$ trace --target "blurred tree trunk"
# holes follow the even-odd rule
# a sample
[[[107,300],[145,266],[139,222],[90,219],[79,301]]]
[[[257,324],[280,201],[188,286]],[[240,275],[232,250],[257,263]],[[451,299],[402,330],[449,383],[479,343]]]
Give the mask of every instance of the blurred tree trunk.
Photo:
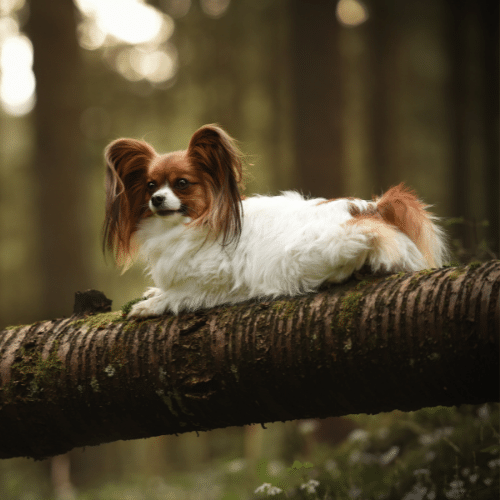
[[[370,163],[367,169],[367,176],[374,180],[373,193],[380,194],[392,184],[396,184],[400,181],[398,172],[393,169],[395,158],[394,137],[391,129],[390,112],[394,104],[395,86],[394,81],[396,77],[394,68],[397,48],[399,44],[398,35],[398,24],[395,19],[397,4],[383,0],[377,0],[370,3],[370,18],[366,25],[369,55],[368,61],[369,71],[366,90],[369,96],[368,119],[369,127],[368,142]]]
[[[81,56],[76,36],[75,6],[71,0],[54,0],[47,2],[31,0],[28,32],[34,48],[34,69],[37,95],[35,114],[36,139],[34,161],[34,171],[37,187],[36,212],[39,242],[39,272],[43,315],[50,317],[60,316],[71,310],[71,301],[75,291],[88,288],[89,281],[86,256],[88,252],[84,229],[88,219],[86,200],[89,172],[82,163],[83,147],[80,119],[84,104],[84,83],[81,64]]]
[[[268,422],[399,410],[408,411],[427,406],[473,404],[499,400],[500,262],[494,261],[481,265],[381,277],[329,287],[316,294],[271,301],[247,303],[176,316],[168,315],[140,322],[124,320],[119,313],[105,313],[86,318],[75,317],[8,329],[0,332],[0,458],[27,456],[38,458],[62,453],[76,446],[96,445],[105,442]]]
[[[452,208],[454,217],[462,216],[470,222],[472,209],[470,205],[471,201],[468,191],[468,135],[467,131],[468,117],[467,112],[468,108],[467,99],[468,95],[467,78],[467,45],[466,41],[469,9],[471,5],[467,0],[459,0],[449,4],[449,12],[448,21],[449,25],[448,36],[448,43],[451,67],[450,82],[450,100],[449,104],[450,112],[451,145],[453,172],[451,181],[452,185],[454,206]],[[461,238],[466,248],[472,248],[472,241],[471,232],[464,226],[457,228],[452,227],[451,230],[455,237]]]
[[[452,160],[453,169],[452,184],[454,205],[453,216],[462,216],[465,220],[464,226],[452,229],[454,236],[462,240],[466,250],[473,252],[478,243],[478,223],[485,217],[490,225],[489,232],[494,240],[489,242],[494,252],[498,252],[499,212],[498,194],[500,189],[498,140],[499,128],[499,31],[498,27],[499,3],[495,2],[459,0],[448,5],[448,19],[447,40],[451,64],[449,100]],[[485,190],[479,196],[485,196],[484,206],[476,206],[478,200],[471,185],[477,178],[486,180]]]
[[[294,107],[294,127],[293,140],[298,176],[298,184],[304,193],[330,198],[345,195],[342,168],[343,143],[342,138],[342,110],[341,101],[342,95],[340,71],[341,67],[338,38],[340,27],[335,15],[336,2],[329,0],[306,1],[302,0],[292,0],[290,4],[291,22],[290,38],[292,78],[292,99]]]
[[[499,31],[500,3],[480,1],[479,6],[479,25],[483,33],[480,51],[484,54],[483,65],[481,76],[484,83],[484,91],[482,103],[484,114],[485,148],[486,174],[486,212],[489,222],[489,232],[492,236],[492,251],[500,257],[500,176],[499,153],[499,138],[500,134],[499,123],[500,104],[499,99],[499,88],[500,84],[499,77],[500,70],[499,49]]]

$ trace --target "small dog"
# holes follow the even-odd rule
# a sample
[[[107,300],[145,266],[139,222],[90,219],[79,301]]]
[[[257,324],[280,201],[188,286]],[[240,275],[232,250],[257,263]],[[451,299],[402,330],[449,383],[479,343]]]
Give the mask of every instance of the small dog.
[[[107,146],[105,153],[107,165],[104,243],[114,254],[118,262],[127,266],[138,249],[156,286],[147,290],[144,299],[133,306],[129,317],[159,316],[167,311],[178,313],[256,298],[295,295],[313,291],[325,282],[341,283],[366,264],[374,272],[418,271],[425,268],[442,266],[446,253],[444,234],[422,202],[402,184],[390,189],[378,199],[367,201],[351,198],[328,200],[321,198],[307,199],[297,192],[284,192],[279,196],[263,196],[243,197],[240,193],[242,174],[241,155],[230,135],[215,125],[205,125],[194,133],[186,150],[160,155],[146,142],[130,139],[118,139]]]

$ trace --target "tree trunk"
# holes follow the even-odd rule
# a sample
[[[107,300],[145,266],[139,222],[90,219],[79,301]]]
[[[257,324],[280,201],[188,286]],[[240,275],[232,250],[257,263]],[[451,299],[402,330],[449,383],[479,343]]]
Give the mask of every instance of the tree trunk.
[[[91,282],[88,260],[84,254],[89,252],[86,239],[88,222],[87,191],[90,170],[82,161],[83,137],[80,125],[80,118],[85,105],[85,82],[82,71],[80,49],[77,43],[75,9],[72,0],[55,0],[48,2],[33,0],[30,4],[30,15],[27,29],[34,48],[34,71],[36,79],[36,105],[34,115],[36,131],[36,145],[34,161],[34,175],[36,190],[35,216],[39,242],[39,273],[37,277],[40,281],[40,309],[49,317],[59,314],[70,306],[71,291],[85,287]]]
[[[294,126],[293,138],[299,186],[304,193],[330,198],[345,195],[342,172],[342,116],[341,59],[339,49],[338,36],[340,28],[335,16],[336,3],[329,0],[317,0],[313,2],[306,2],[302,0],[293,0],[290,4],[291,27],[290,32],[292,105],[294,109]]]
[[[354,280],[343,285],[324,288],[317,294],[229,306],[176,316],[168,315],[139,322],[125,320],[119,312],[98,314],[90,317],[73,317],[11,328],[0,332],[0,433],[0,458],[23,456],[38,458],[59,454],[78,446],[95,445],[106,442],[264,422],[399,410],[408,411],[427,406],[473,404],[499,400],[500,261],[493,261],[480,265]]]

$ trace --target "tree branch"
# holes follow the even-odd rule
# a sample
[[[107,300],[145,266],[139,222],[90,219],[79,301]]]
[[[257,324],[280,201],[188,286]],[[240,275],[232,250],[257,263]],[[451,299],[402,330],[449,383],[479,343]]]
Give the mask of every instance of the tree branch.
[[[0,458],[24,456],[40,458],[63,453],[75,447],[101,444],[106,442],[256,423],[359,413],[374,413],[396,409],[407,411],[429,406],[499,401],[500,261],[492,261],[479,266],[460,267],[366,279],[323,289],[319,293],[286,299],[240,304],[176,316],[168,315],[139,322],[125,320],[119,312],[98,314],[84,318],[74,317],[9,328],[0,332]]]

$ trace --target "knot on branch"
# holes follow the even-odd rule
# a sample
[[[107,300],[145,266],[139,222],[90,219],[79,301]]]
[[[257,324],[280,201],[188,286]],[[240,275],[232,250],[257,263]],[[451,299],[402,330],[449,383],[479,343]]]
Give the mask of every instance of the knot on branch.
[[[80,316],[91,315],[111,311],[112,300],[108,299],[103,292],[94,289],[90,289],[83,292],[75,292],[75,301],[73,311],[73,316]]]

